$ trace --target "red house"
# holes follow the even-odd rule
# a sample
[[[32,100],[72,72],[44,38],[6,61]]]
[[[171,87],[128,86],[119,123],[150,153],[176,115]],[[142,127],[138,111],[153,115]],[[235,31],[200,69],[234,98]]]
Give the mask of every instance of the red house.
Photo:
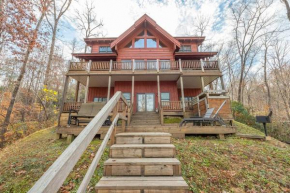
[[[91,53],[73,53],[73,56],[83,62],[71,62],[67,76],[73,78],[78,82],[76,90],[76,100],[73,102],[64,102],[63,112],[67,112],[70,108],[78,108],[81,102],[78,96],[80,83],[86,86],[86,94],[83,103],[94,102],[108,101],[117,91],[121,91],[125,97],[131,104],[131,110],[133,114],[137,112],[159,112],[161,115],[161,124],[163,124],[163,115],[187,116],[198,115],[202,117],[208,107],[215,107],[216,111],[222,102],[229,99],[225,90],[218,60],[213,58],[218,52],[200,52],[199,47],[203,42],[206,37],[196,37],[192,36],[180,37],[174,37],[167,32],[161,27],[151,18],[145,14],[139,19],[127,30],[118,37],[92,38],[85,39],[85,43],[91,48]],[[225,119],[232,119],[228,102],[220,112],[221,116]],[[220,90],[213,90],[212,81],[219,81],[221,83]]]

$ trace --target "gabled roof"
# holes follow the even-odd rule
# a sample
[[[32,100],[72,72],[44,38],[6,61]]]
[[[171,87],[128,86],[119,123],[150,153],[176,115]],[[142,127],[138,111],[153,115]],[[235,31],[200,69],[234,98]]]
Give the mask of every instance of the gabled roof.
[[[140,18],[127,30],[111,43],[111,47],[113,50],[115,46],[130,34],[140,25],[145,21],[152,25],[153,27],[165,37],[173,43],[176,47],[180,48],[181,45],[179,41],[177,40],[166,31],[162,28],[151,18],[146,14],[145,14]]]

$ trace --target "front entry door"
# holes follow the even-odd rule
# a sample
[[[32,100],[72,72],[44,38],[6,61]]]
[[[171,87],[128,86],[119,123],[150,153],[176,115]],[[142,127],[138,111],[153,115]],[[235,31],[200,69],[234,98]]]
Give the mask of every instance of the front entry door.
[[[150,112],[154,111],[155,107],[154,98],[154,94],[150,93],[145,93],[147,94],[137,94],[137,111],[140,112],[146,112],[144,111]]]

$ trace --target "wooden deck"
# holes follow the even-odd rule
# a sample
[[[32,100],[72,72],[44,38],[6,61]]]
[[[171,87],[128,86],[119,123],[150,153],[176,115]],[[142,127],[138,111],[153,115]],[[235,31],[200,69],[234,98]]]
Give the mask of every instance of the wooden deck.
[[[221,126],[185,126],[179,127],[176,123],[176,125],[171,124],[169,125],[153,125],[149,127],[147,126],[127,126],[126,128],[126,132],[164,132],[171,133],[173,137],[180,138],[184,138],[186,134],[187,135],[194,134],[203,135],[201,134],[210,135],[212,134],[215,135],[236,134],[236,128],[231,126],[225,126],[227,127]],[[56,133],[59,134],[64,134],[77,136],[84,128],[83,126],[72,126],[70,127],[61,127],[57,129]],[[103,139],[108,130],[109,127],[104,126],[99,130],[97,134],[100,135],[100,139]],[[117,133],[121,133],[122,131],[121,126],[117,126]]]

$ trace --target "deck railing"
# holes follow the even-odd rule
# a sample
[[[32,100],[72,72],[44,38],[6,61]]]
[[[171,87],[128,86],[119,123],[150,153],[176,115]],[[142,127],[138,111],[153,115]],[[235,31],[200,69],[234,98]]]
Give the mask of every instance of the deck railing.
[[[68,112],[72,109],[73,110],[79,110],[82,103],[83,102],[65,102],[63,108],[63,112]]]
[[[103,61],[91,62],[90,67],[90,71],[120,71],[124,70],[131,71],[135,70],[137,71],[141,70],[156,71],[159,69],[160,71],[177,70],[191,70],[219,70],[219,66],[218,61],[189,60],[173,61],[164,61],[160,60],[159,62],[155,61],[137,61],[133,62],[133,61],[120,62],[112,61],[113,62],[107,61]],[[70,65],[70,71],[84,71],[88,70],[89,64],[88,62],[71,62]]]
[[[88,64],[87,62],[70,62],[70,66],[69,70],[72,71],[83,71],[87,70]]]
[[[118,119],[122,119],[122,127],[124,132],[125,126],[125,121],[127,118],[122,114],[118,113],[118,101],[121,100],[128,106],[126,100],[120,91],[117,91],[114,95],[108,102],[92,120],[83,130],[78,136],[58,158],[42,176],[29,191],[29,193],[48,192],[57,192],[71,171],[93,139],[96,134],[100,129],[110,113],[113,111],[113,122],[108,131],[89,168],[78,190],[79,193],[85,192],[87,187],[102,155],[109,139],[112,145],[115,139],[116,128],[115,126],[118,120]]]
[[[161,104],[161,106],[164,112],[183,111],[183,108],[182,101],[162,101]],[[192,101],[186,101],[184,102],[185,106],[185,110],[188,111],[192,111],[193,109],[194,102]]]

